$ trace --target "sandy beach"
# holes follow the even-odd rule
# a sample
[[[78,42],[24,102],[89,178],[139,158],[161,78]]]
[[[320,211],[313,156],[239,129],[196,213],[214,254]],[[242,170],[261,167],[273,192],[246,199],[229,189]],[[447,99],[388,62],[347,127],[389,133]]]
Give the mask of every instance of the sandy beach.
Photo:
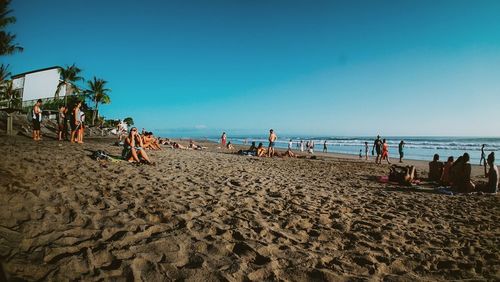
[[[211,144],[203,151],[165,149],[148,152],[157,166],[135,166],[123,161],[100,163],[90,158],[92,151],[103,150],[113,155],[120,155],[121,147],[112,146],[112,139],[87,139],[83,146],[47,139],[36,143],[22,136],[10,137],[0,136],[0,146],[3,152],[0,163],[0,257],[6,277],[12,280],[90,280],[165,281],[176,280],[199,281],[255,281],[272,280],[295,281],[343,281],[372,280],[397,281],[470,279],[475,281],[500,280],[500,208],[498,195],[446,195],[434,193],[432,189],[412,189],[376,182],[377,176],[387,175],[389,166],[358,160],[354,157],[317,155],[317,159],[260,158],[234,155]],[[411,161],[418,167],[419,175],[426,175],[426,162]],[[474,179],[483,180],[480,167],[474,166]]]

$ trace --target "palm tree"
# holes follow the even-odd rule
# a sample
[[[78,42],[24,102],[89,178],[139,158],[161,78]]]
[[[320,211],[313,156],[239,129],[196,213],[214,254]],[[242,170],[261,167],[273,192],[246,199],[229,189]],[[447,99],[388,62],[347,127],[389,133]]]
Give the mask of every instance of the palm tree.
[[[92,80],[88,82],[88,87],[89,89],[85,91],[89,96],[89,97],[95,104],[92,120],[92,125],[95,125],[95,121],[98,116],[98,108],[99,104],[108,104],[111,102],[110,98],[108,94],[111,90],[106,87],[107,81],[97,78],[94,76]]]
[[[66,68],[63,68],[59,69],[59,74],[60,72],[61,79],[57,87],[54,98],[57,99],[59,98],[59,93],[63,85],[71,85],[71,91],[77,92],[78,94],[79,90],[77,86],[76,87],[76,82],[79,81],[84,81],[83,77],[78,76],[80,75],[81,69],[79,68],[74,64],[70,66],[66,66]]]
[[[0,56],[6,55],[10,55],[16,52],[22,52],[23,48],[18,45],[19,44],[14,43],[16,35],[10,33],[5,31],[5,29],[8,25],[16,22],[16,18],[9,15],[12,11],[8,7],[10,4],[11,0],[0,0]]]
[[[0,64],[0,85],[3,85],[3,82],[7,80],[8,76],[9,78],[11,74],[9,70],[9,65]]]

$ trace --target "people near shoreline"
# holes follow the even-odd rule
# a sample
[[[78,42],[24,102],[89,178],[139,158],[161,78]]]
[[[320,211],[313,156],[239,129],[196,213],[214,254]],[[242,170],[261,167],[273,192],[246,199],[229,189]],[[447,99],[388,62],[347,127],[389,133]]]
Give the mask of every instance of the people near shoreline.
[[[235,149],[232,143],[229,141],[226,146],[227,149],[230,150],[234,150]]]
[[[475,190],[475,186],[471,180],[471,170],[470,157],[468,153],[464,153],[463,157],[456,160],[458,161],[452,166],[453,173],[452,184],[452,188],[455,192],[459,192],[466,193],[472,192]]]
[[[398,146],[399,158],[399,162],[402,163],[403,161],[404,154],[404,150],[405,142],[402,140],[401,140]]]
[[[277,135],[275,134],[273,129],[270,129],[269,133],[268,142],[269,140],[268,153],[268,157],[270,157],[274,156],[275,148],[274,150],[276,139],[277,141]]]
[[[362,149],[360,149],[359,154],[359,159],[362,159]]]
[[[255,141],[252,141],[251,146],[246,150],[242,150],[238,151],[239,156],[240,155],[244,155],[257,156],[257,148],[255,144]]]
[[[431,181],[436,181],[436,182],[440,181],[442,175],[443,169],[443,163],[439,161],[439,157],[440,158],[438,154],[435,154],[433,157],[433,161],[429,162],[429,166],[428,179]]]
[[[304,142],[302,139],[300,142],[300,151],[303,152],[304,150]]]
[[[34,141],[40,141],[41,139],[40,129],[41,131],[42,109],[41,111],[42,99],[38,99],[32,109],[33,134],[32,137]]]
[[[495,156],[494,152],[492,152],[488,155],[487,159],[487,163],[489,167],[488,173],[487,173],[486,177],[488,178],[488,182],[479,184],[476,186],[476,190],[481,192],[494,194],[497,193],[499,184],[499,175],[497,166],[495,164]]]
[[[440,179],[441,185],[447,186],[451,185],[452,180],[451,179],[451,169],[453,165],[454,161],[454,157],[453,156],[449,156],[447,161],[443,167],[442,174]]]
[[[365,160],[368,160],[368,155],[369,147],[368,142],[365,142]]]
[[[308,147],[308,152],[311,154],[315,153],[314,152],[314,145],[315,145],[313,140],[310,140],[307,147]]]
[[[390,164],[391,164],[390,160],[389,159],[389,155],[388,142],[387,144],[386,139],[383,139],[382,148],[382,154],[380,160],[380,165],[382,161],[383,160],[387,160],[387,163]]]
[[[291,150],[293,145],[293,143],[292,139],[290,139],[288,145],[288,149]]]
[[[82,102],[78,101],[74,107],[72,111],[70,126],[71,124],[71,128],[70,141],[72,143],[78,142],[78,137],[79,137],[78,133],[81,126],[80,121],[80,114],[81,110],[80,109]]]
[[[486,145],[487,144],[482,144],[481,151],[481,155],[479,163],[480,167],[481,165],[482,167],[483,163],[486,168],[486,155],[484,150]]]
[[[65,125],[66,118],[65,115],[66,107],[63,105],[62,104],[59,108],[56,119],[57,120],[58,136],[58,140],[61,141],[62,141],[65,136],[64,131],[66,126]]]
[[[227,137],[225,132],[223,132],[220,139],[221,139],[220,143],[222,148],[226,148],[226,143]]]
[[[257,156],[260,157],[265,157],[266,155],[266,150],[263,145],[263,143],[259,143],[259,144],[257,148]]]
[[[327,153],[328,150],[327,145],[327,141],[325,140],[323,144],[323,153]]]
[[[125,139],[124,145],[124,149],[122,153],[122,157],[126,160],[130,162],[135,162],[140,163],[142,160],[148,164],[152,164],[148,156],[143,147],[142,137],[138,133],[136,127],[132,127],[129,134]]]
[[[375,151],[377,155],[376,156],[375,162],[378,164],[382,163],[381,162],[381,156],[382,146],[382,142],[380,138],[380,135],[377,135],[377,137],[374,142],[372,149],[372,154],[373,156]]]
[[[203,148],[202,146],[195,144],[193,140],[191,139],[189,143],[188,148],[196,150],[202,150]]]

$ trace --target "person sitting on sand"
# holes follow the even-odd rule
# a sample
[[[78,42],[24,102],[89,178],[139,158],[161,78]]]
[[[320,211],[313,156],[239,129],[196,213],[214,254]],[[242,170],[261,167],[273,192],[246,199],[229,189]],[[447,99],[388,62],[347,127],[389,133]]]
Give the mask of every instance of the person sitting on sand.
[[[452,182],[452,188],[455,192],[459,192],[468,193],[475,191],[475,186],[471,180],[471,170],[470,157],[468,153],[464,153],[462,157],[460,162],[458,163],[454,169],[454,178]]]
[[[145,132],[143,136],[142,136],[144,147],[145,149],[160,150],[161,150],[161,147],[160,147],[157,139],[155,138],[154,137],[152,132]]]
[[[387,160],[387,163],[390,164],[391,164],[389,160],[389,156],[388,143],[387,144],[386,139],[383,139],[382,150],[382,154],[380,160],[380,165],[383,159]]]
[[[254,141],[253,141],[249,149],[247,150],[239,150],[238,153],[240,155],[246,155],[257,156],[257,148]]]
[[[440,180],[442,173],[443,167],[443,163],[439,161],[439,155],[437,154],[435,154],[432,162],[429,162],[429,169],[428,178],[430,181],[434,181],[438,182]]]
[[[488,182],[486,183],[482,183],[478,185],[476,190],[481,192],[488,193],[496,194],[498,190],[499,182],[499,176],[498,169],[494,162],[495,162],[495,156],[494,152],[493,152],[488,155],[487,159],[487,163],[489,166],[489,170],[486,176],[488,177]]]
[[[230,141],[227,143],[227,149],[232,150],[234,150],[234,147]]]
[[[184,149],[182,150],[188,149],[188,148],[176,142],[173,142],[172,144],[172,148],[175,149]]]
[[[447,161],[443,168],[442,174],[440,179],[441,185],[447,186],[451,185],[451,167],[453,166],[454,158],[453,156],[449,156]]]
[[[289,147],[285,153],[283,153],[282,157],[286,157],[295,158],[296,156]]]
[[[266,155],[266,150],[263,145],[263,143],[259,143],[259,144],[257,148],[257,156],[260,157],[265,157]]]
[[[150,160],[143,147],[142,139],[138,133],[136,127],[132,127],[129,134],[125,139],[124,145],[124,149],[122,153],[122,157],[126,160],[130,162],[136,162],[140,163],[142,158],[147,164],[153,164]]]

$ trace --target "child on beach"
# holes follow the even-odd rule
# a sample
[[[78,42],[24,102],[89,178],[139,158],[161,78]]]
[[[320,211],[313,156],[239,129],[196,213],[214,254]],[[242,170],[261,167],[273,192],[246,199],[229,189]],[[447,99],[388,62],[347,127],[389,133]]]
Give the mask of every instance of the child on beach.
[[[362,149],[360,149],[359,154],[359,159],[362,159]]]
[[[368,160],[368,151],[369,149],[368,142],[365,142],[365,159]]]

